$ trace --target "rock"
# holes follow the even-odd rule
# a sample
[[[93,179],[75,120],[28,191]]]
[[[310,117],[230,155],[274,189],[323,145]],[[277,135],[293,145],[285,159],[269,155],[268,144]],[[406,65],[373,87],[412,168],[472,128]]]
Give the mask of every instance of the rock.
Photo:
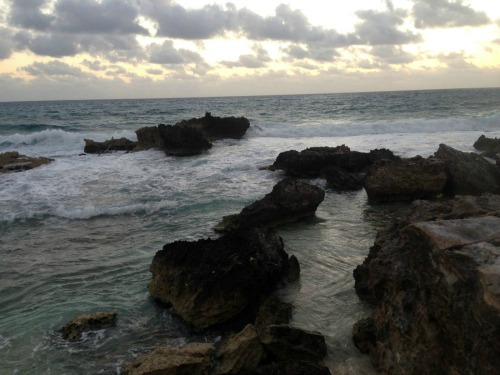
[[[272,170],[284,170],[287,175],[297,177],[311,178],[324,176],[324,172],[327,167],[338,167],[350,173],[366,172],[373,163],[382,160],[400,160],[389,150],[385,149],[377,150],[373,150],[368,153],[364,153],[350,150],[348,146],[343,145],[335,147],[314,147],[308,148],[300,152],[293,150],[280,153],[273,164],[270,168]]]
[[[432,157],[425,159],[418,156],[413,158],[396,161],[383,161],[375,164],[367,174],[365,180],[365,187],[370,203],[397,201],[410,201],[416,199],[425,199],[437,197],[443,194],[447,181],[447,176],[445,170],[445,164],[442,160]]]
[[[264,352],[254,325],[248,324],[242,331],[229,337],[218,351],[217,356],[220,361],[220,364],[217,373],[220,374],[235,374],[245,370],[257,368],[264,356]]]
[[[239,139],[244,136],[250,125],[249,120],[244,117],[224,117],[224,118],[213,116],[208,111],[203,118],[195,118],[188,120],[184,120],[175,124],[175,126],[182,127],[190,127],[199,130],[209,141],[213,142],[222,139],[228,138],[235,139]]]
[[[446,189],[449,194],[454,195],[479,195],[483,193],[489,193],[500,194],[500,168],[490,163],[482,157],[474,153],[467,153],[458,151],[441,143],[438,150],[434,155],[445,162],[446,172],[448,176],[448,181]]]
[[[20,171],[29,170],[54,161],[54,159],[43,157],[30,157],[22,155],[15,151],[0,153],[0,173],[16,172]]]
[[[265,301],[258,311],[255,322],[255,326],[258,332],[261,341],[270,340],[270,326],[275,325],[289,324],[291,318],[293,306],[289,303],[284,302],[276,297],[271,297]]]
[[[211,359],[215,349],[213,344],[203,343],[191,343],[181,348],[173,347],[162,347],[156,348],[153,352],[146,354],[141,354],[131,363],[124,368],[124,375],[155,375],[159,374],[164,375],[209,375],[211,372]]]
[[[267,353],[274,359],[278,361],[299,360],[318,362],[327,355],[327,349],[324,337],[320,334],[316,332],[311,332],[285,325],[271,325],[269,328],[269,336],[262,342]]]
[[[98,142],[88,139],[84,139],[85,143],[84,152],[89,153],[98,154],[111,152],[116,151],[133,151],[137,144],[138,143],[123,137],[119,139],[113,139],[102,142]]]
[[[261,366],[253,370],[242,371],[239,375],[330,375],[331,373],[328,368],[316,363],[308,361],[299,361],[292,359],[290,359],[285,362],[275,362]]]
[[[363,177],[359,174],[349,173],[342,169],[338,167],[333,166],[329,166],[324,169],[324,173],[327,182],[330,187],[334,189],[342,191],[346,191],[359,190],[363,188]]]
[[[500,367],[500,219],[498,208],[500,197],[489,195],[483,197],[460,197],[452,201],[443,203],[428,203],[430,207],[422,208],[427,204],[419,201],[416,208],[421,212],[401,219],[390,228],[380,232],[364,263],[355,269],[356,290],[360,296],[376,304],[370,317],[358,323],[354,330],[354,341],[361,350],[369,352],[378,371],[386,373],[413,374],[495,374]],[[430,218],[430,221],[411,221],[420,219]]]
[[[224,217],[221,223],[217,224],[214,230],[221,231],[228,231],[240,228],[257,227],[272,228],[287,223],[295,221],[301,218],[313,215],[319,205],[323,200],[325,195],[324,191],[320,188],[302,181],[291,178],[285,178],[276,184],[273,188],[272,192],[268,194],[262,199],[253,203],[245,208],[238,214]]]
[[[473,147],[478,150],[481,151],[487,152],[489,154],[494,154],[492,155],[499,154],[500,152],[500,139],[494,138],[490,138],[486,137],[483,133],[474,144]]]
[[[148,127],[142,128],[136,131],[138,142],[137,148],[140,150],[151,148],[156,148],[164,151],[166,155],[173,156],[189,156],[198,155],[210,149],[212,145],[198,129],[190,127],[184,127],[160,124],[156,127]]]
[[[166,245],[155,255],[150,268],[152,279],[148,286],[150,294],[155,298],[163,302],[172,304],[176,312],[187,322],[197,328],[204,328],[229,321],[245,312],[255,311],[263,300],[288,273],[288,256],[284,250],[282,239],[272,232],[265,232],[255,228],[234,231],[214,240],[206,239],[191,242],[187,241],[177,241]]]
[[[116,326],[117,314],[112,312],[95,312],[97,313],[84,314],[77,317],[60,329],[64,339],[71,341],[75,341],[80,339],[83,332],[94,331]]]

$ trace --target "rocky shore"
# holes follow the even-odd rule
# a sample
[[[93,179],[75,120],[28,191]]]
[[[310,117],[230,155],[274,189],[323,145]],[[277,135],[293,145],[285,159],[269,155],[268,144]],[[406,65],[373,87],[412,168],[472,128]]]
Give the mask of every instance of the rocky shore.
[[[212,343],[192,342],[180,347],[161,347],[139,355],[122,369],[127,375],[163,374],[329,374],[330,370],[321,363],[328,351],[322,333],[305,331],[289,325],[293,307],[272,296],[275,290],[299,278],[300,266],[296,258],[286,252],[284,241],[273,228],[314,214],[325,197],[325,191],[305,180],[312,178],[324,178],[332,192],[365,188],[369,204],[398,201],[413,202],[410,214],[399,218],[389,227],[380,231],[364,262],[353,271],[357,296],[373,305],[373,313],[353,326],[353,340],[359,351],[369,354],[375,368],[384,374],[494,374],[500,366],[500,168],[476,153],[461,152],[441,143],[432,157],[402,158],[385,149],[366,152],[353,151],[347,146],[309,148],[300,152],[293,150],[280,153],[269,170],[282,171],[287,177],[278,182],[269,194],[233,215],[225,217],[215,228],[222,235],[193,241],[178,241],[166,244],[155,255],[150,266],[151,278],[148,288],[151,297],[165,307],[171,308],[184,322],[198,332],[212,329],[222,333],[222,340]],[[219,129],[214,124],[219,121],[207,114],[205,118],[138,130],[139,145],[164,149],[167,155],[188,155],[195,149],[207,149],[212,141],[224,135],[239,138],[246,130],[245,120],[225,120]],[[77,340],[81,332],[74,326],[88,328],[89,320],[95,323],[95,316],[85,316],[68,324],[61,332],[68,340]],[[166,146],[175,136],[172,131],[201,144],[191,150],[178,144]],[[107,326],[115,324],[117,315],[104,317]],[[116,139],[116,147],[125,147],[129,143]],[[494,144],[480,137],[480,144]]]
[[[54,159],[43,157],[31,157],[22,155],[15,151],[0,153],[0,173],[18,172],[20,171],[29,170],[54,161]]]

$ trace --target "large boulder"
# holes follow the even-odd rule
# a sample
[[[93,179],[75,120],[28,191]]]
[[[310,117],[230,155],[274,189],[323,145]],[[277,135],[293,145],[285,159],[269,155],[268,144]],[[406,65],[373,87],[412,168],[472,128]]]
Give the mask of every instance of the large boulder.
[[[196,241],[178,241],[164,245],[163,250],[157,252],[150,267],[152,279],[148,286],[151,296],[163,302],[172,304],[175,311],[187,322],[197,328],[205,328],[227,322],[244,313],[255,314],[259,305],[286,275],[288,270],[288,256],[284,250],[282,239],[274,233],[253,228],[233,231],[217,239],[203,239]]]
[[[496,155],[500,153],[500,139],[496,138],[490,138],[486,137],[483,133],[473,145],[474,148],[480,151],[482,151],[488,156],[492,156]]]
[[[410,201],[416,199],[426,199],[436,197],[443,194],[447,181],[447,177],[445,169],[445,164],[442,160],[432,157],[424,159],[418,156],[410,159],[404,159],[397,161],[386,160],[375,164],[367,174],[365,178],[364,185],[369,201],[373,203],[395,201]]]
[[[249,120],[244,117],[222,117],[212,116],[211,113],[207,112],[204,117],[199,118],[195,118],[188,120],[184,120],[175,124],[175,126],[182,127],[188,127],[197,129],[211,142],[226,138],[239,139],[244,136],[250,125]]]
[[[220,231],[228,231],[240,228],[257,227],[272,228],[287,223],[295,221],[301,218],[313,215],[319,205],[324,200],[325,192],[320,188],[303,181],[290,178],[285,178],[276,184],[271,192],[261,199],[244,208],[239,214],[227,216],[223,218],[222,222],[216,225],[215,230]]]
[[[211,364],[212,356],[215,351],[214,345],[207,343],[191,343],[181,347],[159,347],[150,353],[138,355],[133,362],[124,367],[124,375],[188,375],[207,375],[211,374]]]
[[[84,139],[85,143],[84,150],[85,153],[91,153],[96,154],[107,153],[115,151],[133,151],[137,144],[138,143],[123,137],[118,139],[113,139],[102,142],[99,142],[88,139]]]
[[[111,312],[96,312],[94,313],[84,314],[77,317],[68,323],[63,327],[60,330],[64,339],[71,341],[75,341],[79,340],[83,332],[96,331],[115,326],[117,319],[117,313]]]
[[[142,128],[136,131],[138,142],[138,149],[156,148],[164,151],[166,155],[173,156],[189,156],[198,155],[210,149],[212,145],[197,128],[189,127],[184,127],[160,124],[156,127],[148,127]]]
[[[435,154],[436,157],[444,161],[448,178],[446,190],[450,195],[478,195],[484,193],[489,193],[500,194],[500,168],[490,163],[485,159],[476,153],[468,153],[459,151],[443,144],[441,144]]]
[[[380,232],[367,258],[354,272],[356,290],[359,296],[374,303],[375,307],[370,317],[357,323],[354,328],[354,341],[360,350],[369,353],[378,370],[385,373],[414,374],[487,374],[497,373],[500,366],[500,209],[500,197],[490,195],[483,197],[460,197],[451,202],[439,203],[416,202],[416,211],[406,218],[401,219],[389,228]]]
[[[301,151],[291,150],[280,153],[273,164],[270,168],[272,170],[284,170],[287,175],[297,177],[311,178],[312,177],[323,177],[325,169],[329,167],[337,167],[351,173],[366,172],[369,167],[376,162],[382,160],[400,160],[389,150],[383,149],[377,150],[373,150],[368,153],[353,151],[345,145],[334,147],[312,147]]]
[[[22,155],[15,151],[0,153],[0,173],[17,172],[32,169],[51,162],[55,160],[50,158],[44,157],[31,157]]]

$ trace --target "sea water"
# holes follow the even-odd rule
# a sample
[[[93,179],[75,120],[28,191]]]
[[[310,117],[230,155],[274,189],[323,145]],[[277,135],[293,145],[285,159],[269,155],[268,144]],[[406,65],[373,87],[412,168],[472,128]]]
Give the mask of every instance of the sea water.
[[[193,341],[218,341],[220,332],[194,332],[170,310],[157,306],[148,295],[149,266],[154,255],[167,242],[215,237],[212,227],[225,215],[239,212],[242,208],[267,194],[284,175],[259,168],[271,164],[280,152],[292,149],[300,150],[313,146],[334,146],[345,144],[357,152],[386,147],[403,157],[433,155],[441,142],[463,151],[474,151],[472,145],[481,134],[491,137],[500,137],[500,88],[348,94],[168,99],[25,102],[0,103],[0,152],[15,150],[25,155],[52,157],[54,162],[36,169],[0,176],[0,374],[116,374],[139,353],[161,345],[181,345]],[[302,270],[300,280],[278,291],[279,296],[295,305],[292,325],[324,334],[328,345],[328,364],[334,372],[342,374],[369,374],[373,372],[367,357],[359,353],[351,342],[352,324],[370,313],[370,306],[360,301],[354,290],[353,269],[362,262],[374,240],[376,232],[408,207],[404,205],[369,205],[364,191],[341,193],[329,189],[321,179],[311,182],[326,189],[326,196],[314,217],[279,228],[288,253],[297,255]],[[119,152],[99,155],[83,155],[84,139],[102,140],[124,137],[135,140],[135,129],[160,123],[173,124],[184,119],[203,116],[207,111],[214,116],[246,116],[252,125],[243,139],[216,141],[211,150],[199,156],[175,158],[154,150],[132,153]],[[95,311],[114,311],[118,313],[118,327],[87,334],[80,342],[70,343],[61,338],[58,329],[77,315]]]

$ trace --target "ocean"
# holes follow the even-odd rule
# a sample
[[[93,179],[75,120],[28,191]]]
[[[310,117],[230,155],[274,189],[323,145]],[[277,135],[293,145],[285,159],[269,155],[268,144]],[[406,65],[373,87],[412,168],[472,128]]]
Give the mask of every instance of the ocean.
[[[154,255],[166,243],[178,240],[192,240],[216,236],[212,228],[223,216],[234,213],[270,192],[284,174],[260,169],[272,163],[280,152],[314,146],[334,146],[345,144],[357,152],[386,147],[403,157],[433,155],[441,142],[463,151],[473,151],[472,145],[479,136],[500,137],[500,88],[449,90],[276,96],[128,100],[0,102],[0,153],[14,150],[30,156],[48,156],[56,161],[33,170],[0,176],[0,374],[115,374],[138,353],[162,345],[180,345],[193,341],[218,341],[220,332],[194,332],[169,310],[159,307],[148,296],[149,266]],[[311,180],[326,190],[326,198],[312,218],[278,228],[289,254],[295,254],[301,265],[301,280],[277,291],[281,297],[295,306],[291,324],[297,327],[322,332],[329,348],[328,365],[339,374],[373,374],[368,358],[356,350],[350,337],[353,323],[369,314],[371,307],[356,297],[352,271],[366,256],[378,230],[407,209],[405,204],[369,205],[364,191],[340,193],[329,189],[323,180]],[[206,111],[215,116],[246,116],[252,125],[243,139],[217,141],[210,151],[199,156],[176,158],[154,150],[132,153],[117,152],[99,155],[83,155],[84,139],[102,140],[124,137],[135,140],[135,129],[160,123],[173,124],[184,119],[204,116]],[[69,343],[61,338],[58,329],[78,315],[95,311],[114,311],[118,313],[118,327],[85,336],[81,342]]]

